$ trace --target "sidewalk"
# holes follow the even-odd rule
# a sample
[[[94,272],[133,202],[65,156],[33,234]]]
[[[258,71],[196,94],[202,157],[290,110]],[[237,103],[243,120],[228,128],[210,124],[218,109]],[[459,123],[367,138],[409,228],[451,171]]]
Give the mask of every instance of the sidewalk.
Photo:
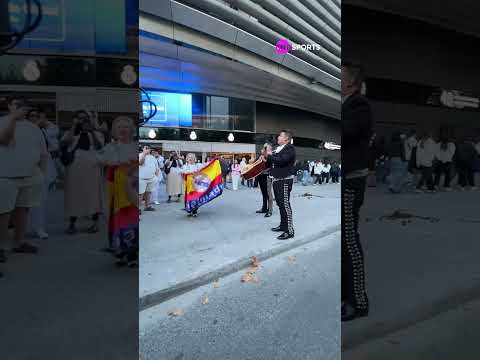
[[[365,253],[367,290],[370,302],[370,316],[342,325],[342,339],[344,348],[348,350],[428,319],[480,296],[480,268],[478,264],[478,254],[480,250],[479,231],[480,215],[479,211],[480,191],[464,191],[442,192],[434,194],[411,194],[391,195],[380,189],[368,189],[361,215],[360,231]],[[390,215],[397,209],[417,216],[437,218],[438,221],[418,218],[390,220],[380,218]]]
[[[163,203],[157,206],[157,212],[142,215],[140,225],[140,257],[139,282],[141,307],[153,305],[161,301],[155,294],[164,296],[188,286],[194,287],[213,277],[232,272],[242,266],[241,261],[248,261],[248,257],[253,255],[264,257],[285,249],[290,248],[325,235],[338,229],[340,224],[340,184],[305,187],[295,183],[291,200],[294,218],[295,238],[287,241],[276,240],[277,233],[272,232],[270,228],[279,225],[279,213],[276,205],[272,217],[268,218],[254,212],[261,207],[261,193],[259,188],[249,189],[242,187],[237,191],[225,190],[224,194],[201,208],[197,218],[188,218],[180,203]],[[306,193],[314,195],[310,197],[301,196]]]
[[[82,233],[71,236],[65,234],[66,222],[63,216],[63,195],[61,190],[51,194],[49,205],[49,225],[47,229],[51,238],[44,240],[35,239],[31,241],[40,247],[37,255],[23,254],[9,254],[8,262],[0,265],[0,269],[5,275],[0,279],[1,307],[0,348],[4,359],[15,360],[42,359],[69,359],[73,360],[96,359],[108,359],[129,360],[138,354],[136,335],[138,330],[138,271],[134,269],[117,268],[111,255],[100,251],[106,244],[106,234],[93,235]],[[88,224],[81,220],[79,228],[83,231],[87,228]],[[2,239],[1,246],[9,245]]]

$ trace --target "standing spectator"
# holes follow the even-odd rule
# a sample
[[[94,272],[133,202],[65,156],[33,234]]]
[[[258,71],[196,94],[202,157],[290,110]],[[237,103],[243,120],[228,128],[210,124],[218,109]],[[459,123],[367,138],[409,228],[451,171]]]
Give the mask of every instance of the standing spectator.
[[[160,183],[165,183],[166,178],[166,174],[164,172],[165,164],[165,160],[161,153],[159,151],[158,154],[159,155],[157,159],[159,168],[162,175],[161,178]]]
[[[12,215],[15,232],[14,236],[16,245],[13,250],[19,253],[36,253],[39,249],[25,240],[25,235],[29,208],[40,206],[41,201],[43,177],[46,171],[46,165],[47,151],[42,133],[38,127],[26,120],[28,105],[26,99],[14,96],[7,98],[8,114],[0,119],[0,242],[8,239],[8,228],[10,219]],[[4,250],[0,248],[0,262],[6,262],[7,258]]]
[[[314,180],[313,185],[319,184],[320,186],[323,182],[323,174],[324,164],[319,160],[315,163],[314,168],[314,176],[315,176]]]
[[[47,239],[49,234],[45,231],[46,227],[47,205],[48,195],[50,184],[55,181],[56,175],[56,171],[50,154],[48,151],[48,139],[45,133],[40,126],[40,119],[39,110],[33,109],[28,112],[27,118],[30,122],[41,129],[47,151],[46,156],[47,159],[45,176],[43,178],[40,206],[31,208],[29,213],[30,223],[30,230],[34,236],[43,239]]]
[[[438,143],[436,157],[438,161],[435,168],[435,186],[438,188],[440,184],[440,179],[443,174],[444,177],[444,189],[448,191],[450,190],[451,173],[452,169],[453,158],[455,154],[456,148],[455,144],[449,140],[447,136],[443,135],[442,134],[439,144]]]
[[[417,166],[421,172],[421,177],[417,185],[417,192],[422,192],[422,188],[426,185],[429,192],[434,192],[433,165],[437,151],[437,145],[430,135],[429,133],[424,133],[421,137],[418,143],[416,152],[416,156]]]
[[[335,161],[334,161],[331,166],[330,175],[331,173],[332,183],[339,183],[339,175],[340,171],[339,164]]]
[[[461,189],[465,189],[468,185],[472,190],[476,190],[475,183],[473,166],[476,158],[476,151],[474,146],[472,142],[465,138],[458,145],[457,150],[455,155],[456,163],[458,174],[458,183]]]
[[[238,190],[238,187],[240,178],[241,170],[240,159],[235,159],[234,164],[232,167],[232,189],[234,190]]]
[[[163,180],[163,172],[162,174],[163,163],[160,162],[160,156],[159,152],[155,149],[152,149],[151,154],[153,155],[157,162],[157,175],[156,184],[154,189],[151,194],[150,203],[156,205],[160,205],[159,199],[161,182],[162,184]]]
[[[113,252],[118,260],[117,264],[132,267],[136,267],[138,263],[139,235],[138,212],[138,201],[137,186],[139,174],[136,145],[133,141],[136,128],[131,117],[119,116],[112,121],[112,142],[106,145],[103,154],[99,155],[99,162],[106,167],[107,199],[107,218],[109,242],[109,250]]]
[[[219,160],[221,168],[222,175],[224,184],[224,188],[227,189],[227,177],[230,172],[231,171],[229,162],[225,159],[223,155],[222,155]]]
[[[182,191],[182,177],[180,173],[183,163],[179,158],[177,152],[172,152],[169,159],[165,163],[165,172],[167,175],[167,190],[168,198],[167,202],[170,203],[172,196],[178,197],[177,198],[176,202],[180,202],[181,195]]]
[[[62,149],[62,161],[66,168],[65,191],[65,210],[66,214],[69,218],[68,234],[74,234],[78,231],[76,225],[78,217],[90,216],[92,222],[88,229],[88,233],[95,233],[99,231],[98,223],[100,214],[102,210],[102,186],[101,169],[98,163],[98,152],[104,145],[104,139],[102,133],[94,130],[89,116],[86,111],[81,110],[76,112],[74,115],[72,128],[66,132],[60,142]]]
[[[240,169],[241,173],[244,172],[246,165],[247,167],[247,162],[245,157],[243,158],[242,159],[240,163]],[[241,182],[242,186],[245,186],[245,182],[243,176],[241,178]]]
[[[407,138],[404,144],[405,148],[405,160],[408,164],[409,182],[413,182],[414,171],[417,167],[416,162],[416,152],[418,143],[416,131],[414,129],[410,130]]]
[[[331,166],[327,161],[324,161],[324,164],[322,170],[322,182],[325,181],[325,184],[329,183],[330,178],[330,174]]]
[[[404,182],[404,160],[405,158],[404,154],[405,148],[403,143],[401,139],[401,135],[398,131],[392,134],[391,142],[388,147],[387,154],[390,166],[390,177],[389,188],[390,192],[397,194],[401,192]]]
[[[157,184],[157,177],[160,171],[159,170],[157,159],[151,154],[151,150],[149,146],[144,146],[142,151],[139,155],[139,209],[143,200],[145,204],[144,211],[156,211],[151,205],[151,194],[155,191]]]
[[[303,186],[305,186],[309,185],[309,176],[310,178],[309,172],[310,166],[309,161],[305,160],[302,165],[302,179],[301,181]]]

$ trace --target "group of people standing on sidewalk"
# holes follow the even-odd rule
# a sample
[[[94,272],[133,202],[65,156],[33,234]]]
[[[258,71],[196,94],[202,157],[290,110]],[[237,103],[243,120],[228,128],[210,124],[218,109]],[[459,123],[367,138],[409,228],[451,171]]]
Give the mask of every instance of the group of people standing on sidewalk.
[[[442,132],[435,139],[429,131],[418,134],[414,129],[407,134],[398,131],[393,133],[390,142],[385,146],[383,140],[379,141],[381,146],[376,145],[376,181],[382,183],[388,182],[389,190],[393,193],[400,193],[411,183],[417,192],[435,192],[442,189],[449,192],[452,188],[452,180],[457,179],[457,185],[459,189],[477,189],[475,182],[475,172],[480,171],[480,141],[476,141],[470,137],[464,137],[460,139],[456,139]]]
[[[305,161],[301,167],[297,172],[300,176],[299,180],[301,181],[303,185],[319,185],[331,183],[339,183],[340,178],[341,174],[341,164],[336,161],[330,161],[326,159],[325,160],[309,161]]]
[[[89,216],[91,222],[85,232],[91,234],[100,233],[99,221],[103,214],[108,232],[108,244],[105,249],[115,254],[119,264],[127,264],[132,267],[137,266],[138,244],[138,214],[137,197],[131,199],[132,189],[136,189],[138,180],[135,139],[136,129],[132,119],[121,115],[113,120],[110,133],[108,125],[94,120],[91,112],[81,110],[74,113],[71,128],[61,133],[56,124],[48,120],[44,109],[30,105],[26,98],[15,95],[7,98],[8,114],[0,118],[0,190],[2,195],[0,210],[0,262],[7,262],[7,253],[3,246],[9,235],[9,230],[13,228],[15,243],[12,252],[36,254],[39,248],[27,239],[29,225],[33,237],[48,239],[47,218],[48,208],[62,208],[60,203],[50,203],[52,194],[63,194],[63,213],[68,220],[67,234],[73,235],[79,231],[78,219]]]

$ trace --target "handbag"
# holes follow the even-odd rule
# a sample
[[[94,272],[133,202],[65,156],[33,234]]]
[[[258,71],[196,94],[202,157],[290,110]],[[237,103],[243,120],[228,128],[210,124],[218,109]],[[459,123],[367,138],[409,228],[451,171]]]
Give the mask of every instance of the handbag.
[[[66,167],[72,164],[74,160],[75,151],[77,150],[77,147],[76,147],[70,151],[69,151],[67,146],[65,146],[62,150],[60,156],[60,160],[62,164]]]

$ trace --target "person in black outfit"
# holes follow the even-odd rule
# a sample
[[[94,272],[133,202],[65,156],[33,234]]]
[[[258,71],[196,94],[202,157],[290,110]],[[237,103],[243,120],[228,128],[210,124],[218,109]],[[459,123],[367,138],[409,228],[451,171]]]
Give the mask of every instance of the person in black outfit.
[[[290,201],[290,194],[293,186],[294,176],[294,166],[296,158],[296,154],[294,146],[290,144],[292,137],[290,130],[282,130],[277,138],[278,147],[273,151],[268,148],[266,159],[267,165],[270,169],[270,173],[273,183],[273,189],[276,202],[280,212],[281,221],[279,226],[270,230],[283,233],[277,239],[284,240],[294,237],[293,219]]]
[[[270,177],[270,169],[268,168],[259,175],[256,178],[262,194],[262,208],[256,211],[256,213],[265,214],[265,217],[272,217],[273,197],[271,189],[272,186]],[[261,155],[265,157],[267,154],[267,150],[273,147],[269,144],[265,144]]]
[[[359,317],[368,315],[369,308],[365,285],[364,262],[363,251],[358,230],[360,209],[363,204],[367,178],[369,171],[369,159],[373,125],[370,106],[366,98],[360,94],[363,81],[363,68],[359,65],[345,62],[342,66],[342,81],[341,85],[342,97],[342,205],[341,239],[342,303],[341,311],[342,321],[348,321]]]
[[[473,189],[476,189],[475,184],[474,170],[473,167],[477,154],[474,146],[472,142],[465,138],[457,145],[457,149],[455,155],[455,159],[458,175],[458,184],[463,190],[468,186]]]
[[[339,175],[340,171],[338,163],[335,161],[334,161],[331,166],[330,173],[332,179],[332,183],[338,183],[339,181]]]

